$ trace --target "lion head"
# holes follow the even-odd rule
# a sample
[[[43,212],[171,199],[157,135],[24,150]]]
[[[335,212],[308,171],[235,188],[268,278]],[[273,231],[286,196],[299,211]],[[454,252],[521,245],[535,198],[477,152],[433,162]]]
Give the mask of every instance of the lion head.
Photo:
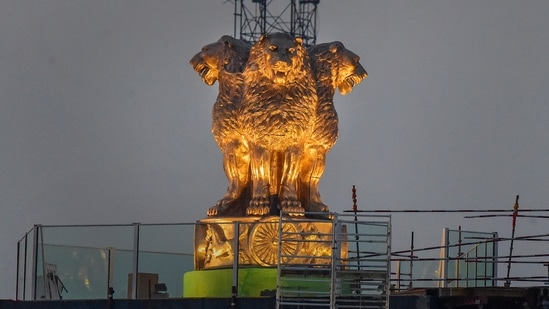
[[[338,88],[340,93],[344,95],[352,91],[353,87],[367,77],[367,73],[360,63],[360,57],[349,50],[340,42],[336,41],[331,43],[325,43],[313,46],[308,49],[313,65],[313,70],[317,71],[317,76],[324,74],[328,74],[332,84],[333,89]]]
[[[221,71],[225,71],[231,73],[235,73],[242,72],[244,66],[249,56],[250,50],[249,44],[243,41],[239,40],[227,35],[224,35],[216,42],[207,45],[202,48],[201,52],[198,53],[189,61],[195,71],[199,74],[204,82],[208,85],[213,85],[219,77]]]
[[[275,33],[261,36],[257,43],[252,46],[248,66],[249,70],[253,71],[257,71],[262,75],[276,84],[281,85],[290,83],[300,78],[305,74],[303,67],[308,64],[308,57],[301,38],[297,38],[285,33]]]

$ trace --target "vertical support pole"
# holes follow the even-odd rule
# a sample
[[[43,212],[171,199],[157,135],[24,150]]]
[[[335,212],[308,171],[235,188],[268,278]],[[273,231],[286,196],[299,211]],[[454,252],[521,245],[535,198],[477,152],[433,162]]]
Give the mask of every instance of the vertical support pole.
[[[514,238],[516,225],[516,220],[518,212],[519,206],[518,202],[519,198],[519,195],[516,195],[516,201],[513,209],[512,222],[512,230],[510,246],[508,260],[506,277],[506,281],[504,285],[506,287],[510,287],[511,283],[510,278],[510,274],[511,264],[513,249]]]
[[[26,296],[27,278],[27,269],[28,249],[28,231],[25,235],[25,240],[24,259],[23,278],[23,290],[22,294],[23,300],[26,300]]]
[[[131,298],[133,299],[137,299],[137,295],[138,273],[138,268],[139,248],[139,241],[140,223],[133,223],[134,229],[134,238],[133,255],[132,274],[133,272],[132,283]]]
[[[237,308],[236,299],[238,295],[238,279],[239,247],[239,222],[234,222],[234,228],[233,251],[233,268],[232,287],[232,291],[231,308]]]
[[[38,241],[40,225],[34,225],[33,232],[34,237],[33,238],[33,248],[32,269],[31,288],[31,292],[32,300],[36,300],[37,293],[36,288],[37,290],[37,274],[38,260],[37,262],[39,248],[38,247]]]
[[[107,298],[109,302],[113,300],[113,296],[114,292],[113,283],[114,257],[114,248],[110,247],[108,249],[108,281]]]
[[[484,242],[484,279],[483,286],[486,287],[488,283],[487,284],[488,270],[488,262],[489,264],[488,257],[488,242]]]
[[[290,35],[294,36],[300,36],[300,33],[297,31],[296,30],[298,27],[299,23],[296,23],[296,16],[299,16],[299,14],[296,14],[296,11],[295,0],[291,0],[290,3]]]
[[[412,231],[411,236],[410,255],[410,279],[408,287],[410,290],[413,286],[413,268],[414,250],[414,231]]]
[[[546,264],[542,264],[547,267],[547,283],[545,284],[549,285],[549,263],[544,263]]]
[[[401,289],[401,261],[399,258],[396,262],[396,291],[400,291]]]
[[[359,240],[358,225],[357,210],[358,212],[357,205],[357,197],[355,185],[353,185],[352,190],[353,209],[354,215],[355,235],[356,256],[357,266],[358,266],[358,270],[361,270],[360,251]]]
[[[441,252],[442,258],[441,263],[443,264],[441,268],[441,273],[442,285],[443,289],[448,287],[448,277],[449,259],[448,255],[449,243],[449,236],[448,238],[449,229],[444,227],[443,232],[443,241],[442,239],[443,244],[442,248],[443,252]]]
[[[281,256],[282,250],[281,251],[282,245],[282,228],[284,212],[282,209],[279,213],[278,237],[277,260],[277,278],[276,301],[276,309],[281,308],[281,303],[283,295],[282,294],[282,274],[283,276],[282,269],[282,260]],[[257,223],[260,224],[262,223]]]
[[[499,251],[498,241],[495,239],[499,238],[498,233],[494,231],[493,235],[493,239],[494,238],[492,251],[493,256],[492,271],[492,285],[494,286],[498,286],[497,278],[498,276],[498,258],[499,254],[498,249]]]
[[[461,246],[462,242],[461,235],[461,226],[459,226],[458,229],[458,249],[456,263],[456,287],[460,287],[460,265],[462,252],[461,251]]]
[[[239,39],[239,36],[238,38],[236,30],[237,28],[237,14],[238,0],[235,0],[234,5],[234,19],[233,28],[234,38]]]
[[[17,242],[17,252],[16,275],[16,282],[15,299],[18,300],[19,298],[19,280],[20,262],[20,246],[21,240]]]
[[[387,269],[385,293],[386,293],[385,297],[386,303],[386,308],[390,307],[389,301],[390,303],[391,283],[391,273],[392,239],[392,218],[390,214],[388,218],[387,235]]]
[[[340,266],[340,259],[334,257],[334,252],[339,252],[338,232],[340,228],[338,222],[338,218],[336,213],[334,212],[332,222],[332,257],[331,270],[330,293],[330,308],[336,308],[336,299],[339,292],[338,279],[337,271]]]
[[[266,1],[262,1],[264,2],[260,3],[260,9],[261,13],[260,14],[261,24],[260,28],[261,32],[260,35],[262,35],[266,34],[267,25],[266,21],[267,17],[266,12],[267,14],[267,5]]]

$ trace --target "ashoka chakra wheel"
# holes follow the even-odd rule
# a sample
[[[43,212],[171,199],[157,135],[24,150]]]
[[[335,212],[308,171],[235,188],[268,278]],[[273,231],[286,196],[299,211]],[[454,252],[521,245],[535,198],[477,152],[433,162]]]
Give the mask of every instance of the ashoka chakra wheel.
[[[250,234],[249,245],[250,254],[257,263],[263,266],[276,266],[278,262],[279,228],[279,217],[268,217],[255,224]],[[282,222],[282,244],[281,253],[282,257],[281,262],[286,263],[290,262],[293,258],[299,252],[301,235],[298,232],[298,228],[294,223],[288,222]]]

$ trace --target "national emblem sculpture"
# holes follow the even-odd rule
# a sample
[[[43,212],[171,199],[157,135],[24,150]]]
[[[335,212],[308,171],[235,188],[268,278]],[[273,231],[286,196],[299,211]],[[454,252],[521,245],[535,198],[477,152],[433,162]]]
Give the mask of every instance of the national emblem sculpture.
[[[344,95],[352,91],[353,87],[368,76],[359,62],[359,56],[346,49],[341,42],[325,43],[306,48],[301,39],[284,33],[264,34],[252,47],[246,42],[224,35],[217,42],[207,45],[191,59],[190,63],[206,84],[211,85],[218,81],[219,93],[212,110],[212,133],[223,154],[223,167],[229,183],[225,195],[207,212],[207,216],[263,216],[274,212],[273,208],[301,217],[308,212],[328,212],[330,208],[321,201],[318,185],[324,171],[326,154],[336,142],[338,131],[338,117],[332,100],[336,89]]]
[[[329,269],[335,256],[343,261],[347,260],[346,226],[332,222],[328,206],[323,203],[318,186],[325,169],[326,155],[336,142],[338,134],[338,118],[333,100],[337,88],[344,96],[367,76],[358,56],[345,48],[339,41],[306,47],[301,39],[284,33],[262,35],[253,45],[226,35],[215,42],[204,46],[189,62],[207,85],[218,83],[219,91],[212,109],[212,134],[223,155],[223,166],[228,182],[226,193],[207,211],[208,217],[198,221],[194,233],[194,270],[184,274],[184,295],[191,297],[227,297],[228,269],[237,265],[247,279],[245,289],[255,298],[276,288],[276,267],[280,264],[296,265],[302,268]],[[318,289],[329,288],[329,282],[322,276],[310,288]],[[275,216],[281,213],[291,216]]]

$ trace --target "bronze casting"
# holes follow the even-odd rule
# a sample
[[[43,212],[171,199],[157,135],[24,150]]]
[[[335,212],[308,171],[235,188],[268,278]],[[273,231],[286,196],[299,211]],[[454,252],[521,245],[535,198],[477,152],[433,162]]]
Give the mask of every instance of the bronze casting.
[[[245,266],[275,267],[278,263],[278,255],[279,249],[283,256],[280,262],[288,264],[306,264],[312,267],[326,267],[330,265],[332,253],[333,222],[302,218],[297,218],[283,223],[281,228],[278,216],[257,217],[248,216],[246,217],[234,217],[210,218],[202,219],[195,229],[195,270],[222,268],[232,268],[234,257],[238,256],[238,265]],[[347,244],[343,239],[339,241],[341,247],[338,253],[343,259],[347,257]],[[238,237],[238,255],[235,251],[234,246],[235,237]],[[239,234],[236,236],[234,222],[239,222]],[[279,242],[280,228],[284,238]],[[278,247],[280,242],[282,248]]]
[[[354,86],[368,76],[359,62],[359,57],[347,49],[339,42],[327,43],[305,48],[301,39],[281,32],[262,36],[251,48],[246,42],[224,35],[217,42],[207,45],[191,59],[191,65],[207,85],[219,84],[219,93],[212,112],[212,133],[223,154],[223,165],[229,184],[226,193],[208,212],[208,216],[262,216],[270,214],[273,206],[299,216],[309,212],[328,212],[329,208],[322,201],[317,186],[324,171],[326,154],[336,142],[338,131],[338,118],[332,101],[336,87],[342,95],[350,92]],[[213,248],[220,243],[212,243]]]

